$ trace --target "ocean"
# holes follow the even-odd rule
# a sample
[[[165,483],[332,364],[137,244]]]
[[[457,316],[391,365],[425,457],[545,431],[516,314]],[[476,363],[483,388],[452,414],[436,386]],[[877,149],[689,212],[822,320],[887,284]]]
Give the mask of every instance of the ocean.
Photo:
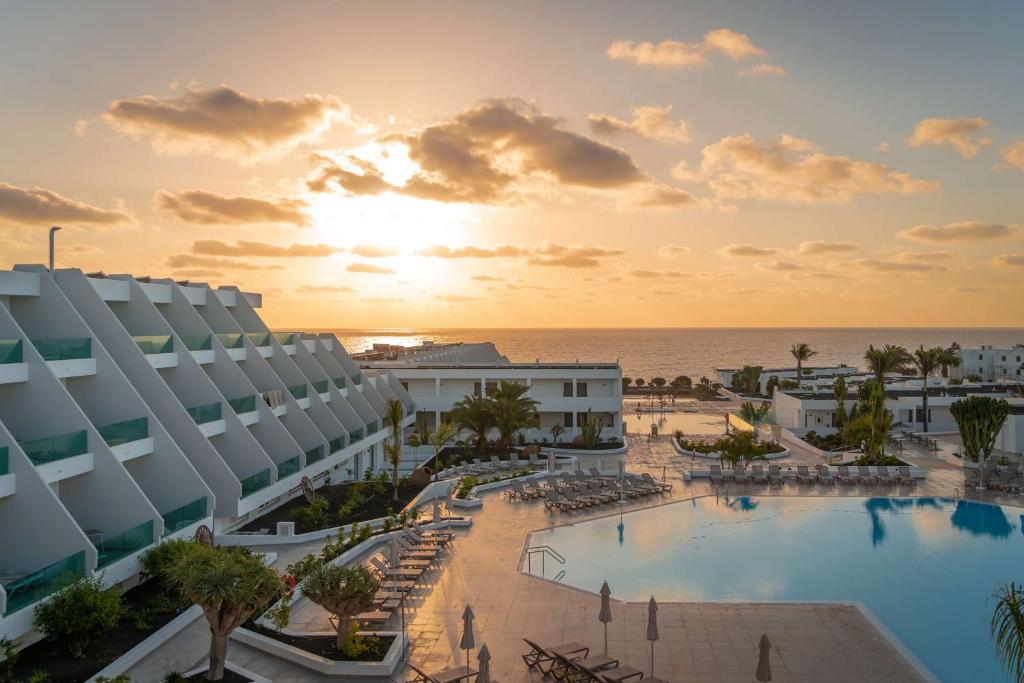
[[[340,329],[324,330],[334,332],[350,352],[364,351],[374,343],[415,345],[427,340],[438,342],[463,342],[492,341],[511,361],[619,361],[625,376],[650,378],[658,375],[670,380],[679,375],[688,375],[696,380],[703,376],[711,377],[713,368],[756,364],[768,367],[794,365],[789,350],[794,343],[807,342],[818,353],[809,364],[861,366],[863,354],[868,345],[897,344],[912,350],[918,346],[946,346],[955,341],[965,348],[985,344],[1006,347],[1024,343],[1024,328],[864,328],[748,329],[726,328],[576,329],[409,329],[367,330]]]

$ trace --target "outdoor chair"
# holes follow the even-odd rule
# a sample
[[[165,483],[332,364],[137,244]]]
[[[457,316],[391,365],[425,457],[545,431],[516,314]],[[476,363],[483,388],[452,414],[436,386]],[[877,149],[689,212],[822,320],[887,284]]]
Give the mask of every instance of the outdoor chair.
[[[721,466],[712,464],[709,468],[710,474],[710,478],[713,484],[716,481],[720,482],[724,481],[724,475]]]
[[[826,484],[835,485],[837,481],[836,477],[826,465],[816,465],[815,469],[817,473],[819,481]]]
[[[840,465],[838,468],[838,480],[840,484],[852,485],[857,483],[860,478],[856,475],[850,473],[848,466]]]
[[[564,643],[554,646],[545,648],[528,639],[523,638],[524,642],[531,648],[529,652],[521,656],[529,668],[535,668],[543,674],[547,674],[556,662],[556,654],[566,657],[577,656],[588,657],[590,648],[577,642]]]
[[[878,483],[879,479],[876,475],[872,474],[868,466],[860,465],[858,468],[858,474],[861,484],[873,484]]]
[[[909,467],[905,466],[902,466],[897,468],[899,479],[901,484],[906,484],[910,486],[916,486],[917,482],[916,478],[911,473]]]
[[[640,476],[643,481],[649,485],[658,487],[663,491],[668,492],[672,490],[672,484],[665,482],[659,482],[653,478],[651,474],[647,472],[643,472]]]
[[[753,483],[758,483],[769,484],[769,479],[768,474],[766,473],[761,465],[751,465],[751,472],[752,470],[751,478]]]
[[[879,482],[885,484],[899,484],[899,477],[890,474],[886,466],[880,464],[876,469],[878,473]]]
[[[798,484],[815,484],[818,475],[810,473],[808,466],[804,465],[798,465],[796,477]]]
[[[776,483],[780,484],[784,484],[784,477],[779,466],[775,465],[769,465],[768,476],[769,484]]]

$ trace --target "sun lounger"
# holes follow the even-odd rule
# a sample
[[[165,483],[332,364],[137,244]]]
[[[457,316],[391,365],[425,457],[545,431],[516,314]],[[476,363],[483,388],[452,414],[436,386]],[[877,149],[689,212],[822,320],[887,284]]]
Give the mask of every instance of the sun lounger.
[[[435,559],[441,550],[436,546],[426,545],[419,545],[411,543],[406,535],[397,535],[396,542],[400,548],[400,552],[403,557],[409,557],[415,559]]]
[[[750,479],[749,475],[746,470],[738,467],[734,467],[732,471],[732,478],[734,482],[741,483],[747,483]]]
[[[889,472],[886,466],[881,465],[876,467],[878,474],[877,476],[880,483],[887,484],[895,484],[899,483],[899,478]]]
[[[604,475],[595,467],[588,469],[588,473],[592,479],[602,481],[606,481],[610,478],[608,476]]]
[[[672,491],[672,484],[665,482],[660,482],[654,479],[650,473],[644,471],[640,476],[643,481],[649,485],[659,487],[662,491],[667,492]]]
[[[905,484],[911,486],[916,486],[917,482],[916,478],[911,473],[909,467],[905,466],[901,466],[897,468],[899,479],[901,484]]]
[[[640,490],[628,487],[623,483],[621,486],[618,481],[612,481],[610,485],[610,490],[617,496],[624,496],[632,498],[638,497],[643,494]]]
[[[617,500],[618,496],[603,489],[595,483],[590,482],[585,492],[591,496],[599,499],[603,503]]]
[[[623,486],[627,489],[632,489],[637,491],[643,495],[649,495],[658,492],[658,489],[639,482],[629,477],[624,477],[623,482]]]
[[[576,509],[583,506],[580,502],[575,500],[569,500],[564,498],[557,492],[553,490],[549,490],[544,501],[545,509],[548,510],[557,509],[561,511]]]
[[[751,465],[751,479],[753,483],[759,483],[768,484],[769,482],[768,474],[764,470],[762,466],[758,465]]]
[[[857,475],[851,473],[848,466],[841,466],[843,465],[837,467],[838,473],[838,480],[840,484],[852,485],[857,483],[859,479]]]
[[[493,469],[498,470],[502,470],[507,469],[511,467],[511,463],[506,461],[502,461],[498,456],[491,456],[490,461]]]
[[[712,464],[709,468],[710,472],[710,478],[713,484],[716,481],[720,482],[724,482],[724,474],[720,465],[716,465]]]
[[[413,580],[420,578],[423,573],[424,569],[418,569],[394,568],[384,562],[379,555],[370,559],[370,563],[385,577],[390,579]]]
[[[518,480],[513,479],[509,483],[509,487],[504,492],[510,501],[515,499],[524,500],[531,497]]]
[[[544,674],[548,673],[556,662],[556,654],[565,657],[587,657],[589,653],[589,647],[577,642],[564,643],[550,647],[543,647],[528,639],[524,638],[524,642],[532,649],[527,653],[521,656],[529,668],[535,668]]]
[[[446,542],[454,537],[454,532],[441,529],[426,529],[416,521],[414,519],[410,524],[410,528],[406,530],[411,532],[417,537],[423,539],[424,542]]]
[[[380,581],[380,589],[388,591],[396,591],[405,593],[412,590],[415,586],[415,582],[410,580],[399,580],[387,578],[373,563],[364,566]]]
[[[859,465],[857,470],[860,483],[865,484],[875,484],[879,481],[877,476],[870,471],[869,467],[863,465]]]
[[[781,471],[780,467],[776,465],[769,465],[769,484],[776,483],[783,484],[785,478]]]
[[[408,666],[414,672],[414,677],[407,682],[410,683],[455,683],[459,681],[471,680],[478,672],[465,666],[454,667],[432,674],[428,674],[410,663]]]
[[[818,475],[810,473],[809,468],[805,465],[798,465],[796,477],[798,484],[815,484]]]
[[[836,477],[826,465],[816,465],[815,468],[819,481],[826,484],[835,485],[837,481]]]

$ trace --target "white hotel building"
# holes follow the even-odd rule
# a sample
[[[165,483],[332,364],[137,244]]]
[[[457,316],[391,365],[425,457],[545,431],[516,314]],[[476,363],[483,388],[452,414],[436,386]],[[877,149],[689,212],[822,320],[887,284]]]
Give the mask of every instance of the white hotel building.
[[[318,483],[331,473],[335,481],[385,466],[381,444],[389,436],[381,423],[388,399],[398,399],[406,408],[405,426],[413,423],[415,404],[398,380],[385,370],[364,374],[333,335],[271,332],[257,313],[262,297],[233,288],[120,275],[91,277],[75,269],[49,271],[41,266],[20,266],[0,273],[0,638],[32,637],[33,608],[69,577],[101,573],[109,585],[135,580],[139,556],[163,538],[190,537],[202,523],[221,533],[296,495],[304,475]]]
[[[1016,346],[1012,348],[995,348],[991,345],[984,345],[979,348],[967,349],[961,349],[958,354],[961,361],[961,366],[950,368],[950,376],[955,379],[966,379],[972,377],[978,377],[984,382],[1024,382],[1024,346]]]

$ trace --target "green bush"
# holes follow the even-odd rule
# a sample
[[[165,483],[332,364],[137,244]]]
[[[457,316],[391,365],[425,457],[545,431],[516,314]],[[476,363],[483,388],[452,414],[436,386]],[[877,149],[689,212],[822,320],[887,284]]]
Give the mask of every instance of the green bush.
[[[17,658],[18,652],[13,642],[5,638],[0,638],[0,670],[0,683],[16,683],[14,677],[14,667]]]
[[[173,566],[183,554],[192,550],[197,545],[193,540],[173,539],[160,543],[145,553],[140,559],[143,574],[148,578],[157,578],[162,581],[166,582],[169,568]]]
[[[35,626],[50,640],[61,642],[75,658],[83,657],[90,644],[105,631],[117,625],[125,611],[119,587],[104,588],[101,576],[81,578],[58,592],[48,601],[37,606],[35,610]]]
[[[326,528],[330,525],[331,520],[329,512],[329,503],[327,499],[321,497],[316,499],[307,506],[300,507],[294,510],[293,517],[300,527],[306,530],[314,530]]]
[[[478,485],[480,481],[476,476],[467,476],[460,479],[458,486],[454,495],[455,499],[463,499],[467,498],[472,488]]]
[[[182,673],[178,672],[168,672],[164,677],[162,683],[186,683],[187,680]]]

